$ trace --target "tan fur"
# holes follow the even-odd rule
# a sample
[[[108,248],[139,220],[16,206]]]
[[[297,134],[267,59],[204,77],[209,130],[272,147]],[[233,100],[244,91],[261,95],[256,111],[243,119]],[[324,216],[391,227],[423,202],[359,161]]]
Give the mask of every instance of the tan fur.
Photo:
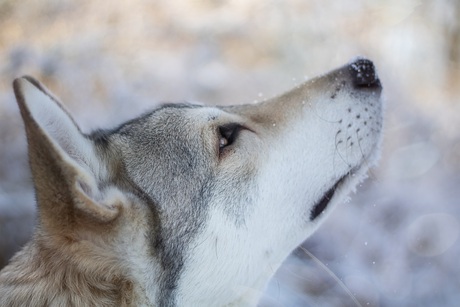
[[[145,220],[149,218],[147,213],[140,211],[134,204],[130,210],[124,210],[124,215],[115,222],[96,226],[85,223],[76,227],[73,234],[63,232],[54,235],[47,233],[39,225],[33,238],[24,249],[14,256],[9,265],[2,270],[0,276],[0,306],[138,306],[139,302],[143,302],[145,295],[132,279],[129,271],[128,264],[123,253],[117,253],[118,248],[123,242],[117,236],[126,232],[135,235],[143,236],[142,229],[145,229]],[[125,236],[125,240],[129,242],[134,239],[129,236]]]
[[[121,224],[118,218],[121,208],[121,200],[127,202],[126,198],[108,189],[104,194],[104,199],[97,200],[88,195],[92,191],[86,191],[85,174],[66,159],[31,115],[24,98],[22,85],[17,80],[15,87],[18,103],[26,126],[29,148],[29,158],[37,195],[39,222],[33,240],[13,258],[0,274],[0,306],[129,306],[133,298],[133,284],[124,271],[121,260],[114,252],[116,248],[115,242],[117,230]],[[56,100],[42,85],[36,86],[51,98]],[[106,207],[103,202],[110,202]]]
[[[0,293],[8,293],[8,300],[0,299],[3,306],[129,306],[133,298],[133,284],[119,268],[119,264],[115,256],[106,253],[102,248],[87,241],[74,242],[74,238],[64,238],[60,236],[52,237],[43,237],[39,235],[28,246],[14,257],[11,264],[2,272]]]

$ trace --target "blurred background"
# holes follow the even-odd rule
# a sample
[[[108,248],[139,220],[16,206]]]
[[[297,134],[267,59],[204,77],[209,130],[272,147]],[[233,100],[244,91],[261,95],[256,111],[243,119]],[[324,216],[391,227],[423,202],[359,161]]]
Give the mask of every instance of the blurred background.
[[[307,250],[297,249],[277,273],[259,306],[458,306],[460,299],[460,40],[460,2],[456,0],[377,0],[373,1],[355,0],[342,1],[322,0],[246,0],[140,1],[0,0],[0,267],[4,266],[10,257],[30,237],[35,215],[33,190],[28,166],[24,130],[11,87],[13,78],[26,74],[36,77],[60,97],[84,130],[113,126],[163,102],[188,100],[220,105],[253,102],[276,95],[309,78],[344,64],[358,54],[371,58],[378,67],[386,95],[385,133],[381,163],[351,199],[338,207],[327,222],[302,246]]]

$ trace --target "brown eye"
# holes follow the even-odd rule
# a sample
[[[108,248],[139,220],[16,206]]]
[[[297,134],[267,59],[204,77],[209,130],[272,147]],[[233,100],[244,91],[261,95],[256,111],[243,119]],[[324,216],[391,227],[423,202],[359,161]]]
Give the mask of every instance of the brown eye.
[[[228,145],[228,139],[224,137],[221,137],[219,141],[219,148],[223,148]]]
[[[219,150],[221,151],[225,148],[233,144],[234,142],[237,138],[239,134],[239,132],[244,128],[240,125],[235,123],[230,123],[232,124],[227,124],[219,127],[218,129],[219,141]]]

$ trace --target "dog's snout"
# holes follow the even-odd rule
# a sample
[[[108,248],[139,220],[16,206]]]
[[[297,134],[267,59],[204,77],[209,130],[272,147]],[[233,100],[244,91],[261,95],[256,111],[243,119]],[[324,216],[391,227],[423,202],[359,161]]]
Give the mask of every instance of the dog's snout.
[[[351,75],[355,88],[380,88],[381,84],[379,79],[373,62],[367,59],[363,58],[359,58],[349,64],[348,69]]]

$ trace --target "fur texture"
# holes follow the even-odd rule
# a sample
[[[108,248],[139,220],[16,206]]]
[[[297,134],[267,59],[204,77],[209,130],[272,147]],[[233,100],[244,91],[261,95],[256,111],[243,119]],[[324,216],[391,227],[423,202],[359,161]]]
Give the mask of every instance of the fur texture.
[[[0,274],[0,306],[44,305],[51,306],[254,306],[268,281],[287,255],[316,229],[340,200],[361,181],[377,156],[382,126],[381,85],[371,61],[358,58],[348,65],[312,80],[280,96],[258,104],[223,107],[213,107],[184,104],[165,105],[115,128],[84,134],[58,101],[45,87],[30,77],[15,79],[14,90],[25,125],[29,147],[29,158],[35,185],[38,211],[38,221],[33,239]]]

